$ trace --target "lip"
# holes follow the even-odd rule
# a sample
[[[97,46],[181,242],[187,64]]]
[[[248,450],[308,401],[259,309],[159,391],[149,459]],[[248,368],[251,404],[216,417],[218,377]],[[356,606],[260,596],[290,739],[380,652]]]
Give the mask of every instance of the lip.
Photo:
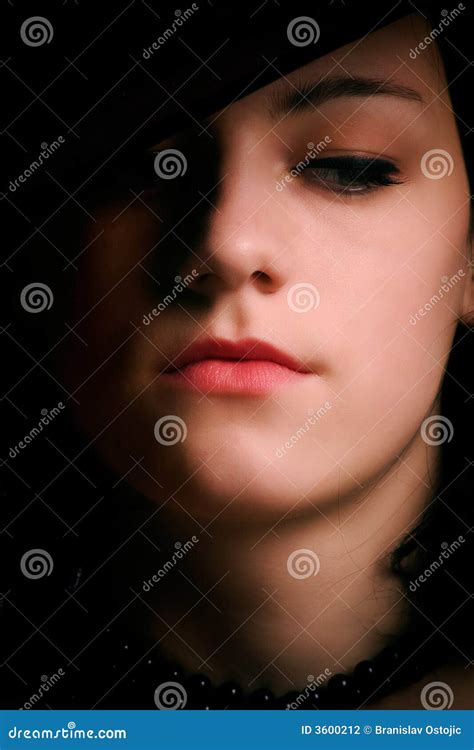
[[[174,359],[173,363],[165,370],[161,377],[170,384],[185,388],[197,390],[202,393],[238,393],[256,395],[273,391],[289,383],[308,375],[310,370],[290,355],[263,341],[250,338],[235,341],[207,338],[190,345]]]

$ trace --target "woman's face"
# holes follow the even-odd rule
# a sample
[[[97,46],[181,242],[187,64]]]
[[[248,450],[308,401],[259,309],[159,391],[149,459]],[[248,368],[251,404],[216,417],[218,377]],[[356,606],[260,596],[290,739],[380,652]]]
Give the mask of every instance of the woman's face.
[[[178,511],[211,520],[226,508],[245,517],[274,516],[327,505],[358,493],[385,473],[403,451],[422,441],[420,427],[427,416],[440,413],[437,398],[458,319],[470,306],[468,243],[469,188],[445,81],[432,47],[411,58],[410,52],[427,34],[422,22],[414,15],[311,63],[217,112],[196,130],[159,144],[159,150],[178,149],[187,166],[170,179],[156,174],[156,185],[103,206],[87,240],[97,237],[84,252],[75,315],[82,342],[67,352],[67,378],[79,402],[77,418],[107,463],[146,496],[163,502],[172,496]],[[171,288],[159,284],[160,267],[171,268]],[[183,368],[163,373],[173,362]],[[273,356],[290,367],[268,362]]]

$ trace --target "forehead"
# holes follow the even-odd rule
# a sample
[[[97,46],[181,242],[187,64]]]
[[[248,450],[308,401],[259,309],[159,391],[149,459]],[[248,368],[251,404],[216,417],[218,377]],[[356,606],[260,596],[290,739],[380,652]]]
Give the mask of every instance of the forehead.
[[[384,103],[385,116],[393,115],[416,123],[427,132],[433,128],[445,138],[458,137],[443,63],[435,42],[424,44],[431,28],[426,19],[417,12],[402,18],[347,45],[340,47],[285,75],[272,63],[275,75],[274,81],[214,112],[202,121],[205,128],[224,143],[231,143],[238,131],[243,135],[245,129],[261,128],[266,132],[278,126],[292,127],[298,113],[304,110],[310,119],[319,107],[334,99],[345,109],[344,91],[340,91],[337,98],[324,92],[322,100],[318,97],[317,87],[322,83],[324,88],[352,84],[352,91],[346,93],[356,108],[372,111],[377,103]],[[361,81],[373,84],[372,91],[362,88],[354,92]],[[158,144],[163,148],[173,143],[174,135]],[[383,89],[391,89],[391,98],[382,97]],[[410,99],[410,109],[405,106]],[[304,102],[311,103],[305,109]],[[310,91],[317,96],[308,95]]]
[[[217,113],[217,117],[230,109],[235,113],[239,110],[252,109],[258,103],[258,111],[279,119],[278,104],[291,94],[299,91],[305,94],[321,81],[362,79],[375,81],[380,87],[406,89],[406,93],[411,92],[426,104],[449,104],[449,95],[441,58],[435,44],[425,45],[423,50],[419,49],[430,28],[427,22],[421,15],[415,13],[399,20],[348,45],[341,47],[286,75],[282,74],[274,81]],[[371,91],[360,91],[360,95],[371,95]],[[279,72],[274,65],[275,73]]]

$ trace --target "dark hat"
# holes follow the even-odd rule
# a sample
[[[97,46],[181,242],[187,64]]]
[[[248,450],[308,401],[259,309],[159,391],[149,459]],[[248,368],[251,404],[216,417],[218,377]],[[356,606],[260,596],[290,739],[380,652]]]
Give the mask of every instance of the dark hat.
[[[7,167],[2,192],[15,201],[7,180],[13,180],[43,151],[42,167],[31,172],[18,195],[51,188],[67,194],[89,187],[94,181],[110,179],[111,169],[137,150],[160,142],[164,137],[199,123],[204,117],[299,67],[410,13],[424,13],[409,2],[345,0],[305,3],[271,0],[237,2],[214,0],[175,3],[134,0],[100,4],[78,0],[67,0],[54,8],[36,3],[29,5],[12,0],[3,6],[3,28],[7,30],[9,51],[2,69],[6,106],[2,126]],[[462,89],[455,106],[459,115],[466,104],[467,76],[472,79],[472,67],[464,49],[452,45],[446,50],[453,60],[453,90]],[[446,30],[446,40],[455,26],[457,35],[469,28],[472,9],[464,9],[465,16]],[[467,115],[460,114],[463,136],[470,133]],[[431,13],[437,12],[431,2]]]

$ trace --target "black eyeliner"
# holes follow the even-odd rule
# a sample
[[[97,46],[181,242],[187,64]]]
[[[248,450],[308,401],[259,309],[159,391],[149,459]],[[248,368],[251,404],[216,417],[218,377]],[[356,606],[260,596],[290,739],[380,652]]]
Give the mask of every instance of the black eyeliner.
[[[309,161],[304,171],[310,170],[320,174],[314,174],[314,181],[334,192],[362,193],[375,188],[397,184],[402,184],[405,180],[393,178],[393,175],[400,175],[400,170],[393,162],[383,158],[352,156],[345,155],[319,158]],[[324,170],[339,173],[342,178],[337,187],[337,180],[330,177],[324,178]],[[334,188],[326,183],[334,182]]]

